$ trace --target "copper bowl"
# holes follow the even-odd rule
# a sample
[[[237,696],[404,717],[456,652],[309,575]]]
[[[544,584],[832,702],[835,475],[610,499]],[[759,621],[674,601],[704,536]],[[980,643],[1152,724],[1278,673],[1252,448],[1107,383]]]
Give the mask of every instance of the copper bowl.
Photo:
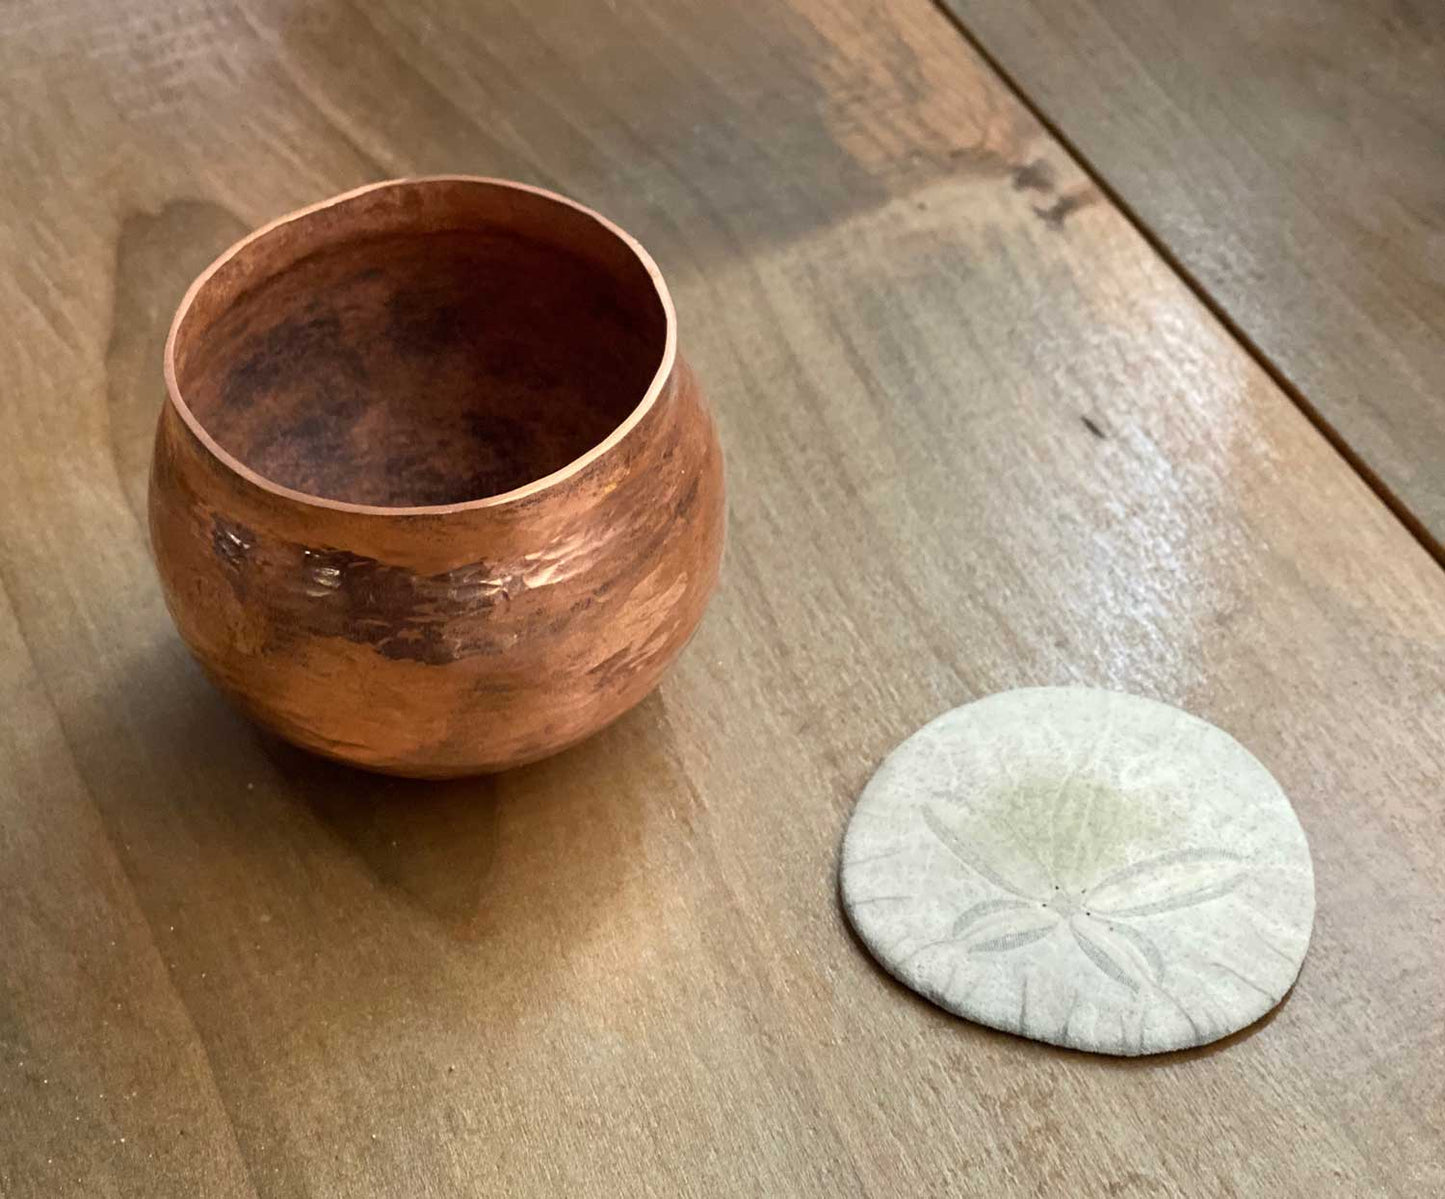
[[[168,399],[159,421],[150,485],[150,534],[167,603],[182,637],[216,683],[280,736],[325,755],[386,773],[438,777],[499,770],[549,755],[596,732],[644,698],[696,628],[717,577],[724,533],[722,462],[714,426],[693,375],[676,352],[675,311],[657,266],[638,243],[604,218],[560,196],[519,184],[469,177],[432,177],[371,185],[279,219],[232,247],[194,282],[180,305],[164,352]]]

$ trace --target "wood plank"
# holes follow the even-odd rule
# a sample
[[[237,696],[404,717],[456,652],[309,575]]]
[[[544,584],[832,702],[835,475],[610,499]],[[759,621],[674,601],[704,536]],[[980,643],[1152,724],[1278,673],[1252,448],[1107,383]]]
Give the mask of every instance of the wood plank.
[[[43,1177],[49,1192],[109,1196],[143,1193],[160,1173],[191,1194],[255,1195],[206,1057],[170,976],[174,969],[137,906],[128,878],[140,859],[133,845],[113,843],[86,786],[8,605],[0,599],[0,777],[4,787],[0,819],[0,890],[5,905],[0,934],[0,1079],[0,1195],[26,1193]]]
[[[1445,211],[1445,7],[1413,0],[1234,0],[1205,6],[1175,0],[941,0],[1303,399],[1407,517],[1438,557],[1445,561]]]
[[[1445,578],[1415,542],[924,0],[693,5],[445,4],[65,0],[7,8],[0,57],[5,143],[0,410],[11,454],[0,484],[0,580],[10,601],[14,685],[0,767],[8,967],[0,1131],[6,1196],[128,1192],[143,1167],[149,1195],[197,1194],[192,1170],[256,1194],[1164,1193],[1424,1194],[1445,1188],[1441,775],[1445,761]],[[370,177],[438,169],[516,175],[591,201],[648,242],[675,286],[685,349],[712,393],[730,458],[731,544],[722,589],[698,639],[655,697],[610,731],[560,758],[494,779],[426,787],[357,774],[274,744],[230,711],[177,647],[146,557],[140,502],[162,329],[191,271],[242,228]],[[949,1019],[888,981],[848,935],[833,894],[838,841],[854,794],[892,744],[941,709],[1001,687],[1068,680],[1132,689],[1186,706],[1241,736],[1293,794],[1317,857],[1317,938],[1299,985],[1272,1020],[1220,1048],[1125,1064],[1051,1050]],[[138,1028],[111,1035],[57,1005],[69,958],[115,927],[134,949],[80,991],[89,1005],[123,987]],[[135,1113],[103,1172],[82,1096],[115,1074],[133,1079]],[[15,1046],[61,1090],[42,1107],[16,1079]],[[181,1111],[196,1155],[156,1163]],[[17,923],[30,910],[50,913],[43,935]]]

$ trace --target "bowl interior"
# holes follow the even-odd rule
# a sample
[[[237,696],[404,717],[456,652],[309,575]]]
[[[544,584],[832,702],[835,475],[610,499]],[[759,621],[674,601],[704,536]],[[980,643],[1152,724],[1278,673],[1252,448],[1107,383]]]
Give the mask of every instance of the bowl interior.
[[[603,441],[642,402],[665,360],[669,318],[659,283],[631,242],[597,218],[552,196],[482,181],[441,180],[392,184],[301,214],[242,243],[205,279],[179,317],[174,337],[175,381],[184,406],[223,449],[268,480],[310,495],[359,504],[407,507],[460,503],[508,492],[557,471]]]

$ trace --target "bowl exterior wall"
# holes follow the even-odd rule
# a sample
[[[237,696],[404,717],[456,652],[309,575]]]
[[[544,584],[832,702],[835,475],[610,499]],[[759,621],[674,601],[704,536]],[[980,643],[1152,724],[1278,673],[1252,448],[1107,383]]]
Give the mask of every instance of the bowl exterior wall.
[[[578,471],[522,497],[491,506],[389,513],[356,512],[294,498],[252,483],[208,450],[168,401],[159,421],[150,485],[149,517],[153,550],[168,606],[182,637],[212,678],[260,722],[297,745],[359,766],[402,775],[441,777],[500,770],[549,755],[601,729],[647,695],[694,631],[718,577],[725,525],[722,459],[715,428],[695,378],[680,356],[655,403],[616,445]]]

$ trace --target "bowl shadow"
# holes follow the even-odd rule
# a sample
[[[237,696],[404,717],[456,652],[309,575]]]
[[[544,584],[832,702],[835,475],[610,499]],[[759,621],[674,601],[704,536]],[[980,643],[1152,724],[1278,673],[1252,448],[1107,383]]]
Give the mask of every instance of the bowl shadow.
[[[607,916],[608,904],[627,883],[647,814],[648,781],[672,767],[671,734],[664,705],[656,693],[589,740],[539,763],[498,774],[443,781],[413,780],[364,771],[299,750],[256,725],[214,687],[169,630],[135,661],[112,692],[73,715],[77,743],[96,751],[82,755],[82,767],[121,840],[150,853],[131,863],[158,909],[172,910],[203,882],[214,922],[242,924],[259,905],[289,913],[284,925],[295,954],[338,953],[336,929],[368,925],[373,950],[382,952],[389,936],[415,950],[415,936],[434,933],[478,947],[500,928],[499,946],[524,941],[561,948]],[[125,785],[106,781],[118,771],[129,777]],[[547,935],[530,936],[532,924],[545,924]],[[339,916],[337,905],[364,905]]]
[[[455,933],[475,926],[488,879],[497,867],[500,787],[494,775],[438,782],[395,778],[359,770],[294,747],[261,728],[254,731],[258,748],[293,801],[310,811],[339,847],[359,860],[383,890],[394,891],[423,914]]]
[[[547,942],[548,937],[528,937],[525,925],[538,921],[552,932],[577,937],[603,915],[629,874],[627,865],[646,819],[645,791],[635,784],[639,765],[666,759],[670,735],[660,699],[655,693],[612,725],[577,746],[542,761],[500,773],[440,781],[393,777],[362,770],[303,751],[258,728],[253,731],[257,746],[291,802],[308,812],[341,850],[362,864],[382,892],[394,895],[452,940],[480,943],[505,924],[507,941]]]

